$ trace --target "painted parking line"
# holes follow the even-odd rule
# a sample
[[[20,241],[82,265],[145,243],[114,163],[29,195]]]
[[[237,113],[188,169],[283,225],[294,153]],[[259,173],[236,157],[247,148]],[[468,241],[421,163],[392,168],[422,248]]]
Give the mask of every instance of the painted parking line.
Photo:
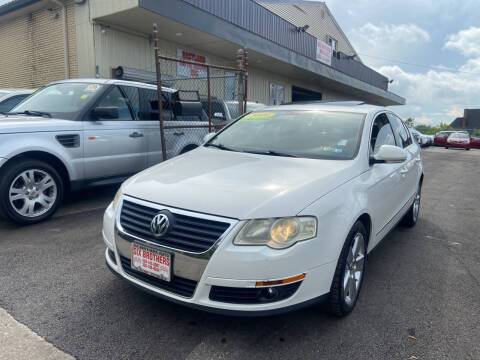
[[[24,325],[18,322],[2,308],[0,308],[0,360],[26,360],[33,359],[60,360],[70,360],[75,358],[56,348],[51,344],[36,334]]]

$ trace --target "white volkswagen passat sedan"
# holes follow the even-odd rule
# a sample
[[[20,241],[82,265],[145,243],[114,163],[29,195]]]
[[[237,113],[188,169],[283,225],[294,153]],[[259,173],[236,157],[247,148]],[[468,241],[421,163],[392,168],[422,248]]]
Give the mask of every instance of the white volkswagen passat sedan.
[[[175,302],[211,311],[248,315],[269,314],[298,308],[326,299],[333,313],[342,316],[352,311],[360,293],[366,267],[367,255],[400,220],[407,226],[414,226],[418,218],[423,175],[420,149],[399,117],[387,110],[369,105],[302,104],[267,108],[246,115],[208,139],[202,147],[141,172],[124,183],[105,213],[103,235],[107,247],[105,255],[108,266],[115,274],[146,291]]]

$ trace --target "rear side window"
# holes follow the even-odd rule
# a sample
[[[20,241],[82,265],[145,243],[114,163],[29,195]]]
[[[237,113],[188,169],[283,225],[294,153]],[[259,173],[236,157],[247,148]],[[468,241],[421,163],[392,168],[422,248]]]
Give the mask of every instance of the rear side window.
[[[409,132],[406,128],[406,127],[403,123],[400,118],[395,115],[391,114],[388,114],[388,118],[390,119],[397,142],[398,146],[404,148],[412,144],[412,140]]]
[[[151,89],[139,88],[139,101],[140,107],[139,116],[140,120],[159,120],[158,94],[156,90]],[[173,115],[167,96],[168,94],[163,93],[163,120],[171,120]]]
[[[26,94],[24,95],[19,95],[11,97],[2,102],[0,102],[0,113],[9,111],[12,109],[24,99],[29,95]]]

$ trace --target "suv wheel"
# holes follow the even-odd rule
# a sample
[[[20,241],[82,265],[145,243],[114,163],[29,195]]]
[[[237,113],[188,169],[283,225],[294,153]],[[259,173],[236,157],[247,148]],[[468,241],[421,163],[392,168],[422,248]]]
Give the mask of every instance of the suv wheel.
[[[329,296],[330,312],[337,316],[347,316],[353,309],[357,301],[362,285],[366,262],[366,248],[367,232],[363,224],[358,220],[350,231],[344,245],[339,259],[337,265]]]
[[[60,204],[63,196],[63,191],[64,185],[61,177],[55,169],[50,165],[42,161],[25,159],[18,162],[7,167],[3,173],[0,180],[0,209],[6,218],[21,225],[36,223],[44,220],[52,216]]]

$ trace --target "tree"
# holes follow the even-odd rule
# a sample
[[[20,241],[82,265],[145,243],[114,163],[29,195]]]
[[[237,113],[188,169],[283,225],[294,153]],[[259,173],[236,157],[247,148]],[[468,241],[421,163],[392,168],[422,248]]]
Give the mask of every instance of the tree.
[[[406,123],[407,127],[412,128],[414,128],[415,124],[414,123],[415,120],[412,118],[407,118],[409,119],[405,120],[405,125]]]

